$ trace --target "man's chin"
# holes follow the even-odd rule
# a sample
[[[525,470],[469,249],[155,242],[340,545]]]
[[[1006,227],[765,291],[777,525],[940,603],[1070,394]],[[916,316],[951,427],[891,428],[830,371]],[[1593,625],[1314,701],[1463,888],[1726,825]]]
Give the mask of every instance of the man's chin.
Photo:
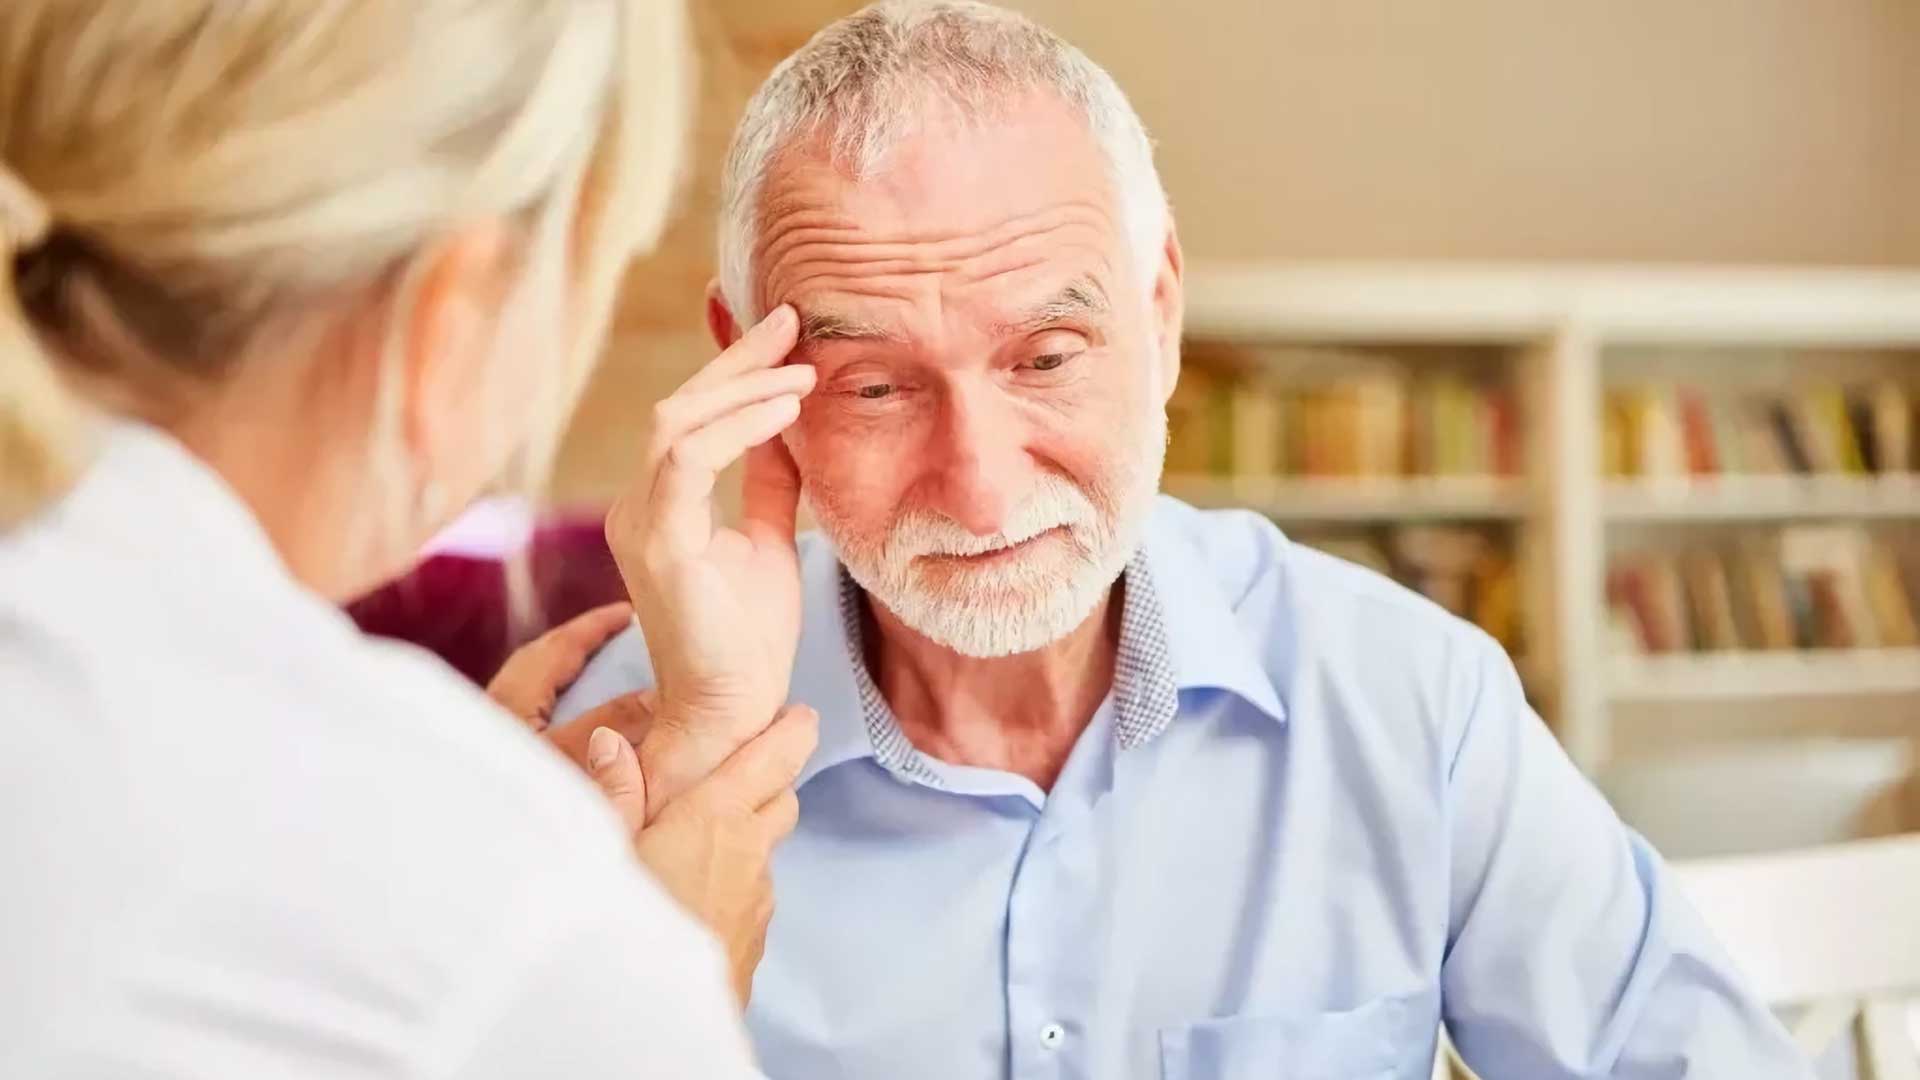
[[[1098,587],[1085,578],[1085,564],[1072,567],[1060,567],[1011,580],[1008,575],[978,571],[940,574],[936,583],[923,577],[888,606],[897,618],[926,638],[969,657],[988,659],[1037,651],[1057,642],[1083,625],[1112,587],[1111,580]]]

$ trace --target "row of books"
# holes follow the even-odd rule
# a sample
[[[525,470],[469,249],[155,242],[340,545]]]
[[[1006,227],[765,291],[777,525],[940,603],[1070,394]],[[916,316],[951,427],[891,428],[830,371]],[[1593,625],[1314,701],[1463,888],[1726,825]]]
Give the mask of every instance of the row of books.
[[[1607,586],[1613,644],[1617,651],[1644,653],[1809,649],[1902,648],[1920,646],[1920,548],[1900,547],[1855,525],[1808,525],[1748,536],[1717,546],[1623,554],[1610,565]]]
[[[1418,525],[1359,532],[1351,531],[1299,537],[1301,542],[1396,579],[1450,611],[1480,626],[1511,654],[1521,653],[1523,633],[1519,578],[1512,550],[1499,530],[1452,526]]]
[[[1920,469],[1914,435],[1916,423],[1913,396],[1897,383],[1884,382],[1869,386],[1826,385],[1780,394],[1715,394],[1696,387],[1637,387],[1607,393],[1603,451],[1606,474],[1617,477],[1668,478],[1725,474],[1843,474],[1870,475],[1907,473]]]
[[[1170,438],[1168,470],[1175,473],[1247,477],[1358,478],[1515,475],[1520,471],[1521,437],[1517,405],[1508,387],[1450,376],[1379,370],[1377,363],[1350,376],[1302,382],[1282,381],[1273,375],[1187,368],[1169,405]]]

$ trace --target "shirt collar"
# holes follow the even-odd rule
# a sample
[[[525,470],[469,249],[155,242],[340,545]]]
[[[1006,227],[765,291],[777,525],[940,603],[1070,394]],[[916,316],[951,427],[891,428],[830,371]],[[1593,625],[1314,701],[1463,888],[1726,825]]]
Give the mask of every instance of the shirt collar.
[[[1191,690],[1222,690],[1236,695],[1277,721],[1285,715],[1271,682],[1252,649],[1227,594],[1206,570],[1207,557],[1169,522],[1169,509],[1184,509],[1164,498],[1156,506],[1142,544],[1126,568],[1121,637],[1113,690],[1116,739],[1123,750],[1143,745],[1159,735],[1177,715],[1180,693]],[[831,767],[869,757],[899,777],[939,788],[941,781],[904,734],[866,668],[862,635],[861,590],[852,582],[827,542],[816,534],[802,549],[805,619],[794,670],[794,700],[814,705],[821,715],[819,745],[795,784],[797,788]]]
[[[1194,527],[1205,519],[1197,512],[1164,496],[1158,502],[1143,544],[1146,562],[1151,566],[1161,599],[1174,677],[1180,692],[1209,689],[1231,693],[1277,722],[1284,722],[1287,715],[1254,643],[1267,641],[1275,631],[1271,625],[1248,626],[1237,613],[1245,596],[1233,595],[1210,569],[1221,561],[1217,554],[1203,549],[1194,541]]]

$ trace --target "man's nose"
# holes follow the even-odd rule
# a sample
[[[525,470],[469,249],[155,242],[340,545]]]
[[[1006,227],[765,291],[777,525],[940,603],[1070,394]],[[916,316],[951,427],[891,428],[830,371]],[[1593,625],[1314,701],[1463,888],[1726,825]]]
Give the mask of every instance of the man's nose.
[[[942,403],[941,415],[930,446],[933,467],[931,507],[976,535],[987,536],[1002,531],[1014,510],[1031,491],[1033,467],[1025,448],[1024,424],[1002,392],[995,386],[967,383],[950,387]]]

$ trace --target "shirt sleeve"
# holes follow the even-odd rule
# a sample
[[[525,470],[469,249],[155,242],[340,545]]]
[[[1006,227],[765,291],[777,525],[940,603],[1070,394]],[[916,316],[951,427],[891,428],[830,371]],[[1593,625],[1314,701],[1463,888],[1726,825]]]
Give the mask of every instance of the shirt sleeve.
[[[697,1077],[715,1080],[765,1080],[754,1063],[716,945],[690,931],[667,934],[657,920],[609,915],[555,940],[513,984],[500,1007],[480,1024],[477,1041],[455,1055],[442,1075],[451,1080],[511,1080],[539,1076],[567,1077],[571,1080],[641,1080],[654,1077]]]
[[[1451,854],[1450,919],[1442,979],[1445,1020],[1464,1061],[1486,1080],[1566,1080],[1600,1076],[1629,1080],[1681,1076],[1811,1078],[1813,1069],[1775,1017],[1754,997],[1650,845],[1623,825],[1594,787],[1581,775],[1525,701],[1511,663],[1491,643],[1479,640],[1448,712],[1465,720],[1453,740],[1447,783]]]

